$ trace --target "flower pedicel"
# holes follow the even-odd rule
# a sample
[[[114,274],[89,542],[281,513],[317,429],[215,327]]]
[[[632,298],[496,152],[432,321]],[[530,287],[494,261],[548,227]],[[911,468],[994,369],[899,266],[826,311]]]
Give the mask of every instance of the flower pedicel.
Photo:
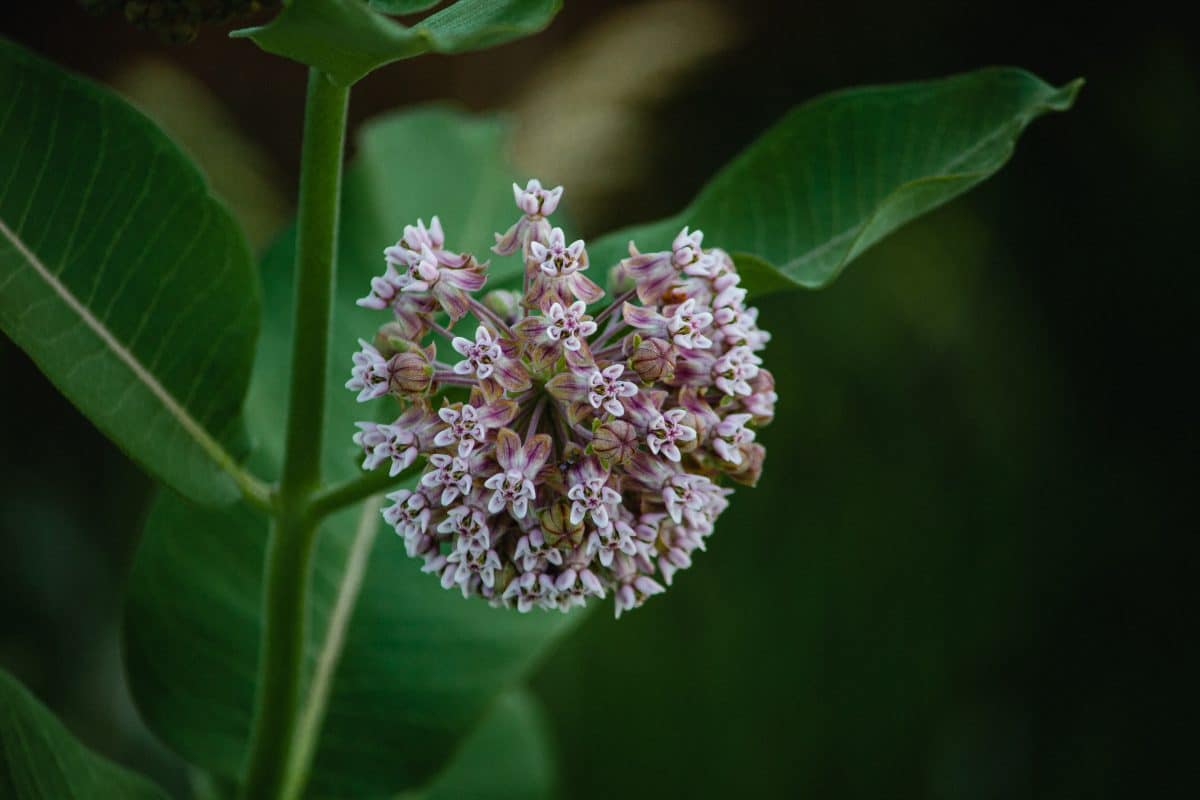
[[[401,413],[391,424],[360,422],[354,440],[364,451],[363,469],[388,468],[393,476],[419,461],[423,470],[417,486],[391,493],[383,516],[442,585],[524,612],[536,607],[562,610],[613,594],[617,616],[659,593],[704,545],[732,492],[723,479],[753,486],[761,471],[765,452],[754,431],[772,420],[777,395],[759,356],[770,336],[757,326],[757,310],[746,306],[736,267],[726,252],[702,247],[702,232],[683,229],[666,252],[641,253],[630,242],[630,255],[614,269],[614,283],[625,290],[595,315],[588,310],[606,294],[589,276],[588,254],[582,239],[567,244],[563,231],[549,223],[563,193],[531,180],[526,187],[512,186],[521,217],[492,247],[498,255],[522,254],[525,267],[522,293],[500,290],[475,298],[486,282],[488,264],[447,249],[439,218],[405,227],[403,239],[385,250],[387,268],[358,305],[393,312],[372,343],[361,340],[348,385],[362,403],[388,394],[400,401]],[[430,398],[445,387],[457,387],[464,399],[434,407]],[[445,339],[456,362],[439,360],[437,338]],[[448,329],[469,316],[470,339]]]

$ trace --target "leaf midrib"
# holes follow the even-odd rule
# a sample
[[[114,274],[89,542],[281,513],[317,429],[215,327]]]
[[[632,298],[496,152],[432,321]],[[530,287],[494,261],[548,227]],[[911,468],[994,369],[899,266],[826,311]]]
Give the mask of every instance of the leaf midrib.
[[[219,468],[240,484],[251,478],[243,473],[233,457],[190,413],[114,333],[54,275],[15,231],[10,228],[4,219],[0,217],[0,234],[8,241],[27,264],[53,292],[105,346],[161,404],[166,411]]]
[[[785,262],[779,269],[786,274],[803,266],[849,239],[853,240],[865,230],[878,215],[879,210],[905,189],[930,180],[967,180],[987,175],[987,170],[958,173],[952,171],[984,148],[1012,130],[1013,124],[1030,115],[1027,109],[1022,113],[1014,115],[987,135],[980,139],[971,147],[947,160],[934,174],[906,181],[893,189],[876,203],[873,211],[851,226],[797,257]],[[838,263],[832,272],[837,273]]]
[[[309,775],[340,658],[345,645],[347,630],[360,594],[379,525],[379,513],[383,503],[383,495],[375,495],[365,501],[359,515],[354,538],[343,566],[335,600],[317,656],[316,665],[302,709],[293,749],[291,774],[297,785],[291,787],[299,795]]]

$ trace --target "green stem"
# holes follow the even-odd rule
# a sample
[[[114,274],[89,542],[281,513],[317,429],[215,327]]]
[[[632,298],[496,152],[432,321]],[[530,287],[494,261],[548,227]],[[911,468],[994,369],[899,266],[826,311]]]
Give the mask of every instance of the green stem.
[[[300,797],[310,772],[334,677],[344,644],[346,633],[365,575],[370,553],[379,525],[379,512],[384,500],[380,495],[367,500],[360,513],[354,540],[346,561],[336,600],[329,619],[324,640],[321,646],[298,724],[283,796],[289,800]]]
[[[325,409],[325,392],[342,163],[349,89],[335,85],[324,73],[310,69],[302,152],[297,239],[296,281],[286,439],[276,518],[269,537],[265,568],[264,623],[255,714],[243,795],[254,800],[273,800],[281,796],[295,743],[305,650],[311,556],[318,518],[311,513],[310,502],[319,485],[321,444]]]
[[[329,334],[346,118],[349,90],[335,85],[324,73],[314,69],[310,71],[302,154],[298,216],[296,278],[290,382],[284,465],[281,483],[283,495],[301,496],[313,491],[318,483],[329,344]]]
[[[256,713],[249,760],[242,796],[255,800],[281,797],[296,730],[303,661],[307,636],[307,598],[310,562],[316,530],[315,522],[305,519],[280,518],[272,525],[266,560],[264,611],[265,625],[261,650]]]
[[[419,471],[418,467],[412,466],[395,476],[390,476],[386,470],[379,470],[362,474],[338,484],[320,490],[312,498],[310,509],[311,514],[319,519],[339,509],[385,491],[409,479]]]

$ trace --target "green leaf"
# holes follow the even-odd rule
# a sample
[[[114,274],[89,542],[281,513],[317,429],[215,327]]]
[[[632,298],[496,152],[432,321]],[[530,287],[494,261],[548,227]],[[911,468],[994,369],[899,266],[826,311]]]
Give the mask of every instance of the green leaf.
[[[703,229],[707,246],[719,246],[734,255],[749,287],[760,293],[783,288],[818,288],[829,283],[852,261],[897,227],[961,194],[995,173],[1011,157],[1017,137],[1036,116],[1069,108],[1082,84],[1079,80],[1056,89],[1023,70],[994,67],[948,78],[918,83],[852,89],[825,95],[794,109],[718,173],[687,208],[668,219],[622,230],[604,237],[589,250],[594,263],[608,264],[624,257],[627,243],[634,238],[642,250],[665,250],[683,225]]]
[[[439,4],[443,0],[370,0],[369,4],[372,8],[385,14],[402,15],[411,14],[426,10]]]
[[[247,449],[239,412],[248,381],[259,317],[259,291],[246,241],[225,208],[210,193],[200,173],[153,123],[119,99],[0,38],[0,153],[0,326],[84,414],[153,475],[200,502],[229,502],[238,496],[238,482],[246,480],[235,459]]]
[[[401,541],[381,525],[377,502],[331,516],[322,529],[315,561],[309,661],[314,670],[334,651],[324,646],[339,596],[348,597],[353,607],[328,696],[324,728],[318,741],[311,786],[316,795],[388,794],[424,784],[448,759],[500,691],[520,680],[552,640],[571,626],[578,615],[516,614],[445,590],[406,555]],[[233,777],[244,764],[256,676],[266,521],[247,508],[200,510],[169,493],[161,493],[152,509],[131,576],[125,629],[128,670],[135,699],[151,729],[185,758],[219,774]],[[360,142],[358,162],[346,173],[337,301],[333,323],[334,368],[329,380],[327,433],[323,464],[327,478],[337,480],[359,473],[353,422],[387,411],[387,403],[359,404],[344,386],[358,337],[369,336],[384,319],[353,304],[383,267],[382,248],[397,239],[404,223],[439,214],[450,246],[481,254],[515,218],[509,185],[513,177],[504,163],[505,129],[500,124],[434,108],[388,118],[368,126]],[[286,344],[294,242],[288,235],[263,260],[266,310],[257,366],[246,413],[263,447],[256,457],[267,466],[277,462],[282,446],[280,410],[287,381]],[[352,564],[367,560],[358,586]]]
[[[125,800],[166,800],[167,794],[146,779],[91,752],[76,740],[48,710],[8,673],[0,669],[0,796],[9,800],[89,800],[93,798],[121,798]]]
[[[527,690],[515,690],[502,695],[479,726],[465,739],[459,751],[444,771],[422,790],[404,793],[398,800],[507,800],[511,798],[537,800],[552,797],[555,782],[554,759],[542,711],[535,697]]]
[[[234,31],[231,36],[252,38],[263,50],[319,68],[344,85],[352,84],[380,66],[426,53],[457,53],[493,47],[543,30],[561,7],[561,0],[459,0],[409,28],[375,11],[361,0],[295,0],[267,25]],[[420,3],[387,3],[398,6],[412,6]]]

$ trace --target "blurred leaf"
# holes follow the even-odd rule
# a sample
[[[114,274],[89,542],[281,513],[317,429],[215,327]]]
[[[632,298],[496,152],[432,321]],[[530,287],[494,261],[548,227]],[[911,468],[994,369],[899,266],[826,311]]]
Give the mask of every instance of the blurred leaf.
[[[144,778],[92,753],[77,741],[48,710],[9,674],[0,669],[0,797],[12,800],[54,800],[102,798],[121,798],[129,800],[167,798],[167,794]]]
[[[684,224],[705,231],[705,245],[728,249],[745,271],[745,283],[758,293],[784,288],[824,286],[873,244],[905,223],[962,193],[994,174],[1011,156],[1018,136],[1031,121],[1045,112],[1069,109],[1082,83],[1078,80],[1056,89],[1018,68],[992,68],[933,81],[851,89],[826,95],[794,109],[717,174],[686,209],[668,219],[625,229],[601,238],[590,250],[593,262],[609,264],[623,257],[630,238],[644,250],[665,249]]]
[[[521,689],[510,691],[498,698],[486,717],[464,741],[459,751],[443,771],[424,789],[402,794],[398,800],[507,800],[513,798],[540,800],[553,796],[555,779],[553,754],[540,704],[529,691]]]
[[[105,76],[106,83],[154,120],[173,141],[192,159],[209,181],[211,193],[227,205],[231,214],[245,233],[253,252],[261,253],[278,234],[292,214],[292,200],[284,188],[285,182],[271,154],[251,136],[244,119],[239,118],[216,92],[182,64],[162,56],[141,56],[122,61],[118,70]]]
[[[246,446],[239,411],[247,385],[259,315],[259,295],[247,242],[223,206],[211,196],[199,171],[153,123],[118,98],[0,39],[0,95],[6,99],[0,122],[0,286],[0,326],[87,417],[151,473],[199,502],[229,502],[239,495],[229,471]]]
[[[315,794],[390,793],[422,784],[443,765],[499,692],[518,681],[555,637],[567,630],[578,615],[516,614],[441,589],[436,577],[420,573],[420,561],[408,558],[398,537],[385,535],[373,545],[358,601],[348,628],[317,749],[311,785]],[[163,491],[153,506],[131,576],[125,629],[128,667],[134,696],[150,728],[185,758],[217,773],[233,777],[244,763],[256,677],[266,520],[243,507],[205,511]],[[324,465],[327,478],[337,480],[357,473],[360,455],[351,441],[353,422],[387,410],[387,403],[359,405],[344,387],[356,338],[369,335],[383,318],[353,305],[383,266],[382,247],[398,238],[403,224],[437,211],[446,227],[448,246],[482,252],[513,219],[509,172],[502,159],[506,130],[499,124],[435,108],[384,119],[365,128],[356,165],[347,173],[333,341],[336,365],[330,377]],[[277,463],[282,441],[280,410],[287,381],[286,347],[294,240],[288,235],[263,260],[266,307],[258,364],[247,404],[247,419],[259,430],[260,460]],[[330,518],[323,528],[314,563],[309,663],[315,663],[354,543],[359,511],[353,508]],[[378,510],[368,507],[366,521],[378,524]]]
[[[277,17],[266,25],[234,31],[231,36],[252,38],[262,49],[321,69],[342,85],[352,84],[380,66],[429,52],[456,53],[487,48],[542,31],[561,7],[561,0],[459,0],[409,28],[379,13],[360,0],[299,0],[285,7]],[[412,2],[387,5],[418,5]]]
[[[369,4],[373,9],[387,14],[402,15],[420,12],[438,5],[443,0],[370,0]]]

